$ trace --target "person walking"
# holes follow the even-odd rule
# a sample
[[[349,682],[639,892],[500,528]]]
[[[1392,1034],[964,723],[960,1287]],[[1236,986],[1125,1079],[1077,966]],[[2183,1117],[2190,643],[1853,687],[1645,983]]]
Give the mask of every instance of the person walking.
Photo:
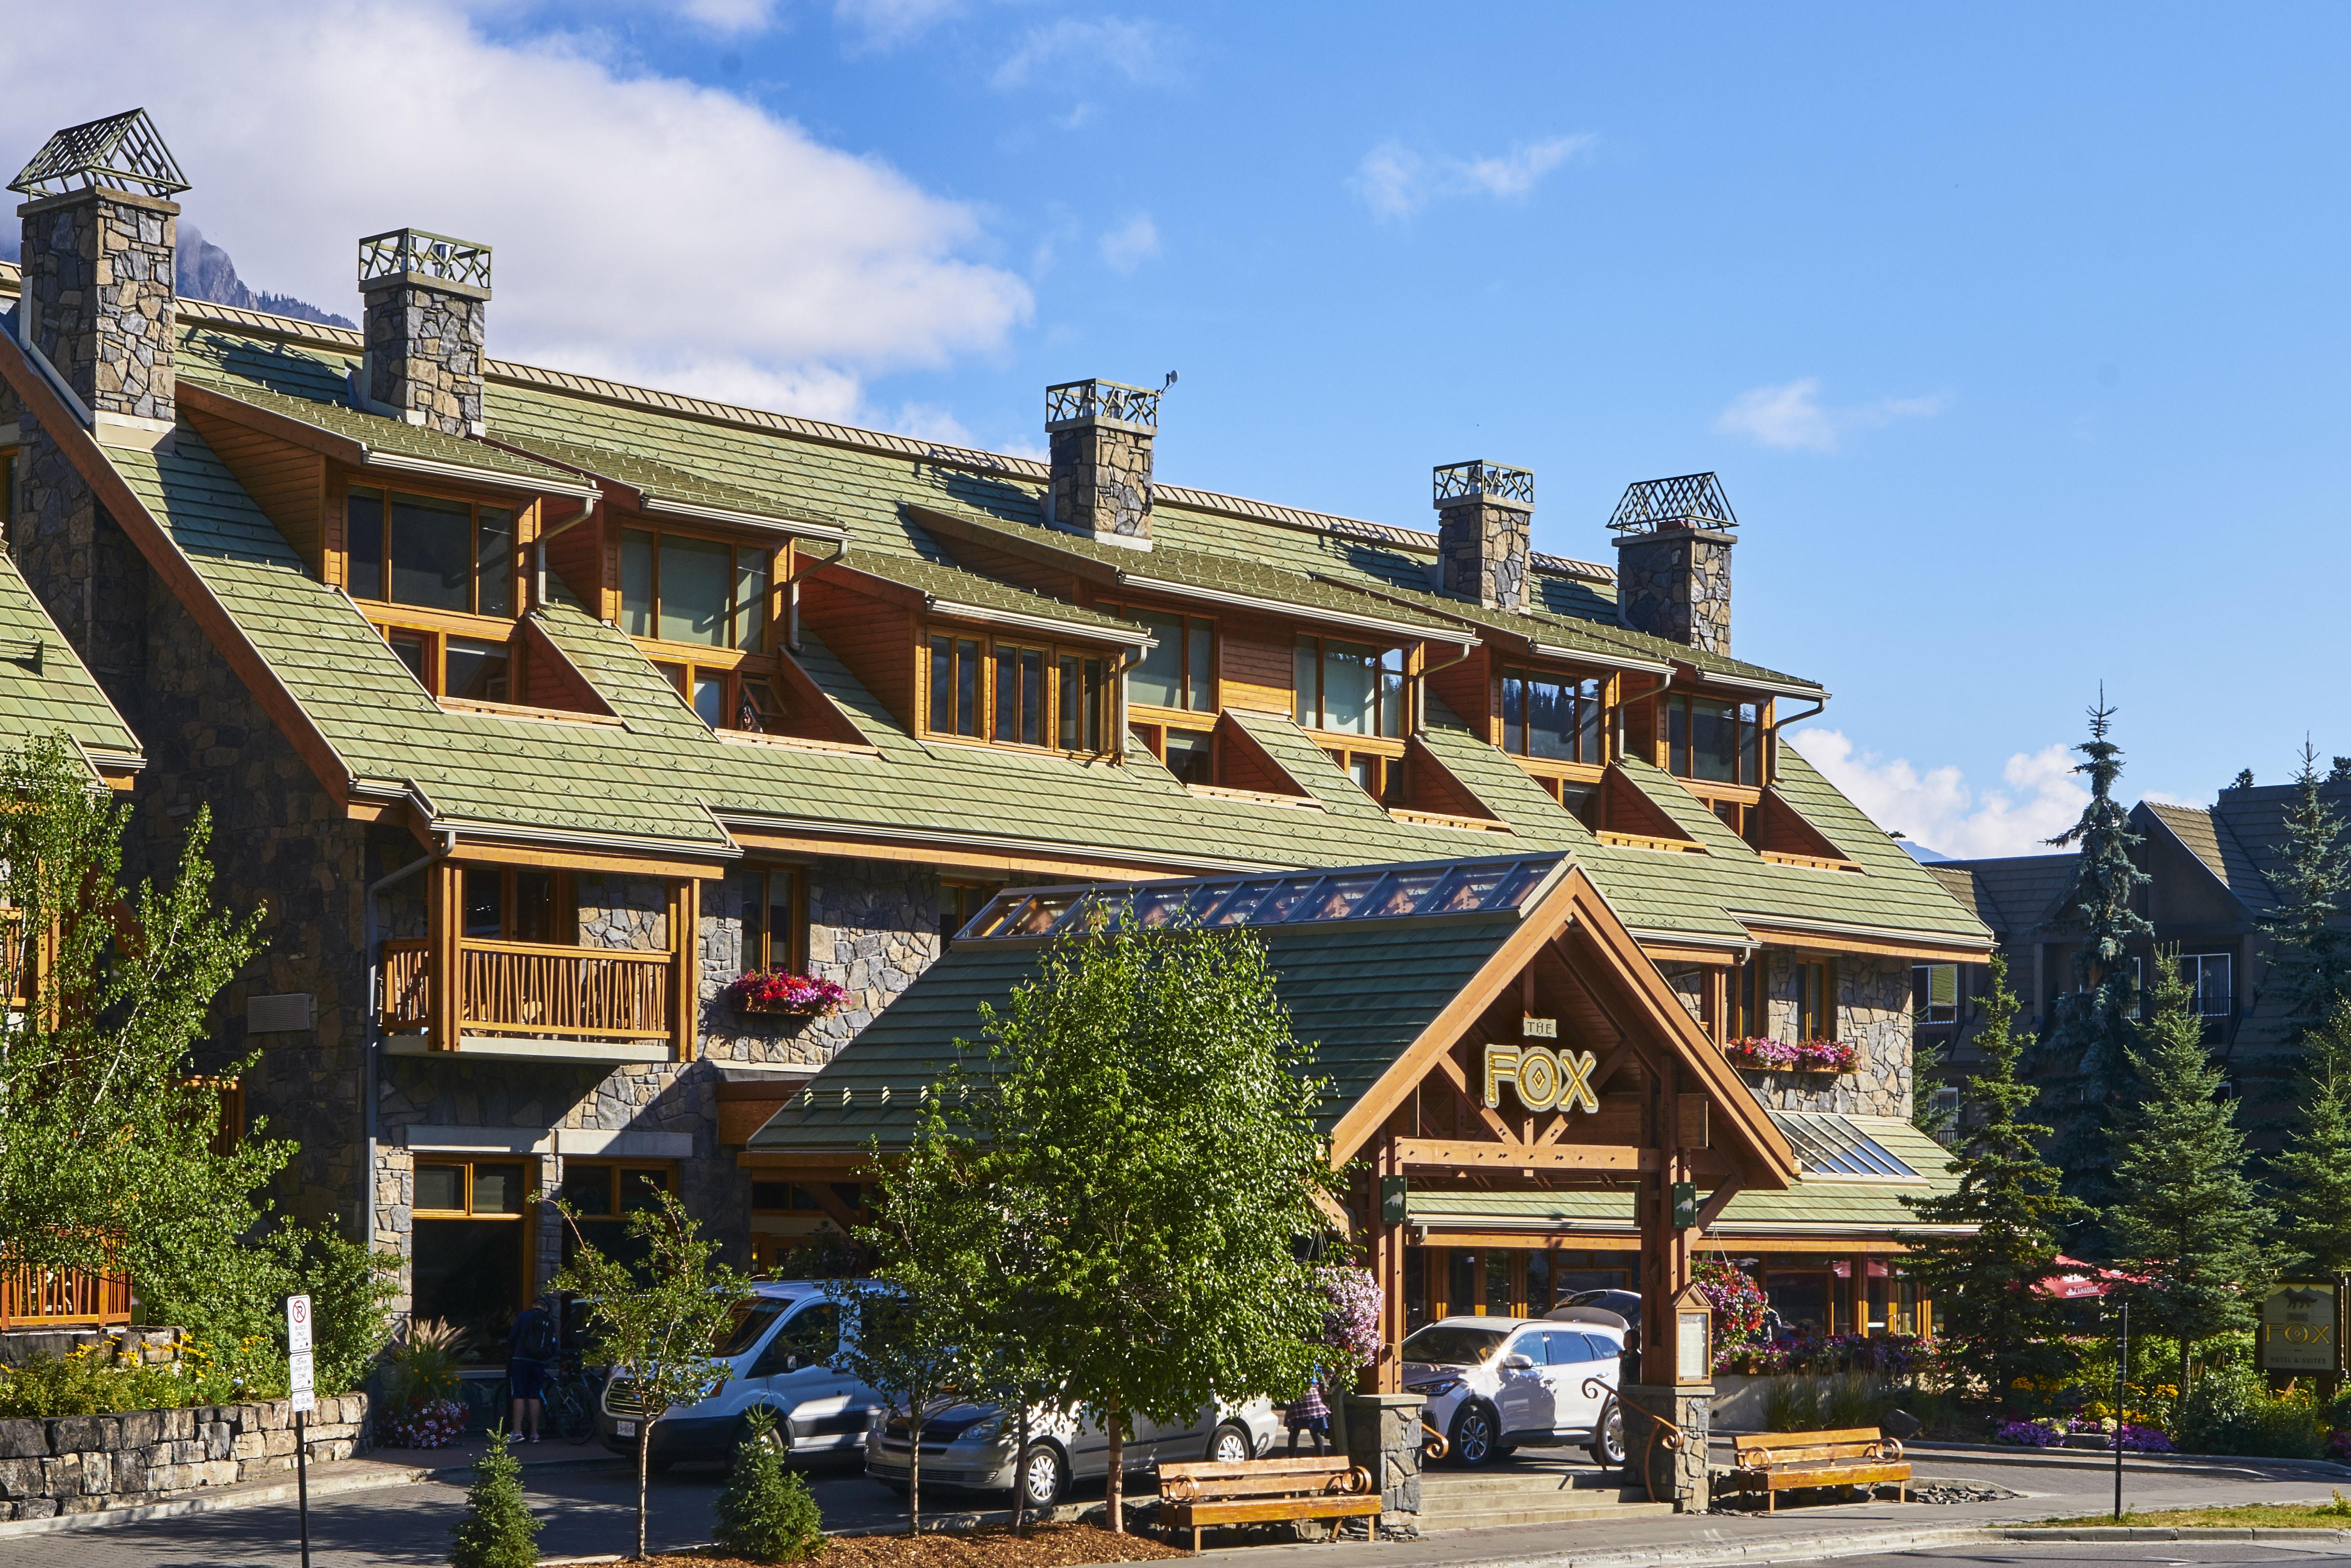
[[[545,1382],[559,1353],[554,1309],[556,1299],[551,1291],[517,1314],[510,1331],[507,1375],[513,1401],[508,1435],[510,1441],[539,1442]]]
[[[1303,1395],[1286,1407],[1289,1436],[1288,1455],[1297,1457],[1301,1432],[1311,1434],[1314,1457],[1324,1457],[1331,1423],[1331,1413],[1321,1386],[1321,1370],[1318,1366],[1311,1374]]]

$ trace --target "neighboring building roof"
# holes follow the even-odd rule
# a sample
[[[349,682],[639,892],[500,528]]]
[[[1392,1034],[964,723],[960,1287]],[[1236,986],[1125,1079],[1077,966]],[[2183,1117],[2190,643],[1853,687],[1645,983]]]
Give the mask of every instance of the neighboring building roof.
[[[38,604],[12,559],[0,555],[0,743],[16,747],[33,736],[63,732],[101,773],[122,773],[137,768],[142,758],[141,744],[67,639]]]
[[[1929,871],[1948,888],[1957,877],[1966,876],[1973,890],[1971,908],[1980,910],[1988,905],[1998,914],[1985,920],[2007,940],[2018,940],[2045,925],[2068,923],[2074,919],[2069,900],[2079,873],[2079,855],[2068,853],[1938,862]]]

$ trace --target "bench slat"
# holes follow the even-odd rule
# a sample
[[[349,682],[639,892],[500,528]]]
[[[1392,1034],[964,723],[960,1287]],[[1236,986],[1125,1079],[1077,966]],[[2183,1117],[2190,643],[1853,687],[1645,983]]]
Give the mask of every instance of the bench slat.
[[[1767,1448],[1843,1442],[1873,1442],[1882,1439],[1881,1428],[1851,1428],[1799,1432],[1743,1435],[1735,1440],[1741,1446]]]
[[[1286,1457],[1258,1459],[1241,1461],[1205,1461],[1163,1462],[1156,1468],[1160,1473],[1198,1480],[1263,1474],[1308,1475],[1322,1473],[1345,1473],[1353,1463],[1344,1454],[1321,1457]]]
[[[1345,1495],[1346,1476],[1343,1471],[1329,1478],[1267,1476],[1258,1477],[1237,1477],[1194,1482],[1186,1478],[1162,1478],[1159,1495],[1179,1501],[1210,1500],[1235,1497],[1281,1495],[1303,1496]]]
[[[1374,1516],[1382,1511],[1381,1500],[1375,1493],[1343,1496],[1265,1501],[1204,1501],[1167,1505],[1172,1513],[1162,1523],[1186,1529],[1221,1523],[1257,1522],[1295,1519]]]
[[[1824,1466],[1750,1472],[1760,1475],[1772,1490],[1792,1490],[1818,1485],[1836,1485],[1910,1480],[1911,1468],[1907,1463]]]

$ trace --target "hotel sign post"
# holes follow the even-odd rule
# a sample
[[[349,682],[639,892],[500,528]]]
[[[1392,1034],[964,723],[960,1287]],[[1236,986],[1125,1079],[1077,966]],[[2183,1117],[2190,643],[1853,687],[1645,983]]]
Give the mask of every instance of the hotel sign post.
[[[2274,1381],[2291,1378],[2310,1378],[2331,1389],[2344,1376],[2344,1292],[2341,1279],[2283,1281],[2273,1284],[2262,1301],[2256,1347],[2258,1366]]]

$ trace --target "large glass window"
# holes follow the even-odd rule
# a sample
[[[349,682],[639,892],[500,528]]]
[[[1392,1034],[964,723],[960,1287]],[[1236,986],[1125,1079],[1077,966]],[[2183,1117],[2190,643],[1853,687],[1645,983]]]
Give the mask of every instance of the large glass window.
[[[1403,734],[1405,682],[1402,649],[1384,649],[1332,639],[1301,636],[1296,642],[1294,659],[1294,718],[1302,727],[1343,733],[1399,737]]]
[[[930,638],[929,704],[929,730],[935,734],[978,736],[981,732],[980,701],[981,643],[978,639],[934,635]]]
[[[1211,620],[1130,606],[1104,605],[1102,609],[1147,628],[1156,639],[1128,674],[1128,693],[1131,703],[1201,711],[1214,711],[1215,629]]]
[[[1081,652],[940,632],[928,636],[926,654],[927,696],[925,705],[928,733],[987,739],[1008,745],[1055,746],[1067,751],[1100,752],[1107,732],[1111,692],[1105,659]]]
[[[623,629],[631,636],[755,652],[763,649],[769,551],[765,547],[630,527],[622,531],[621,557]]]
[[[1602,683],[1597,678],[1549,677],[1512,669],[1503,671],[1501,697],[1505,750],[1513,754],[1549,760],[1595,764],[1602,762],[1603,711]]]
[[[1916,1021],[1924,1023],[1944,1023],[1956,1022],[1959,1006],[1959,967],[1955,964],[1919,964],[1913,966],[1913,1012]]]
[[[355,486],[347,494],[346,537],[349,589],[354,597],[487,616],[513,615],[517,564],[515,516],[512,509]]]
[[[1701,781],[1761,785],[1761,705],[1669,693],[1666,698],[1669,771],[1677,775]]]
[[[413,1312],[418,1318],[438,1318],[467,1331],[467,1358],[493,1362],[506,1358],[506,1338],[515,1314],[527,1302],[527,1171],[521,1160],[419,1156],[413,1168]]]
[[[1836,1038],[1836,1020],[1834,963],[1829,961],[1799,961],[1792,966],[1800,1040],[1832,1040]]]
[[[1029,745],[1044,744],[1046,713],[1050,701],[1046,687],[1049,655],[1045,649],[998,643],[993,651],[996,674],[994,736],[999,742]]]
[[[477,867],[463,870],[463,935],[468,939],[569,944],[576,939],[577,906],[565,872]]]
[[[1110,701],[1103,659],[1065,653],[1059,658],[1058,730],[1061,750],[1093,753],[1103,750]]]
[[[2203,1017],[2214,1019],[2230,1017],[2233,1008],[2232,954],[2225,953],[2183,954],[2178,961],[2181,978],[2190,988],[2197,1012]]]
[[[562,1225],[562,1260],[567,1266],[573,1261],[582,1239],[602,1252],[632,1266],[643,1262],[646,1248],[642,1239],[631,1234],[626,1221],[630,1213],[659,1208],[660,1194],[674,1189],[674,1171],[665,1165],[631,1165],[566,1158],[559,1189],[573,1216]]]
[[[799,867],[735,870],[728,877],[739,900],[743,932],[740,963],[744,973],[773,970],[805,972],[805,923],[801,917],[804,877]]]
[[[463,637],[415,628],[379,628],[394,654],[426,690],[437,697],[504,703],[512,701],[512,652],[510,644]]]

